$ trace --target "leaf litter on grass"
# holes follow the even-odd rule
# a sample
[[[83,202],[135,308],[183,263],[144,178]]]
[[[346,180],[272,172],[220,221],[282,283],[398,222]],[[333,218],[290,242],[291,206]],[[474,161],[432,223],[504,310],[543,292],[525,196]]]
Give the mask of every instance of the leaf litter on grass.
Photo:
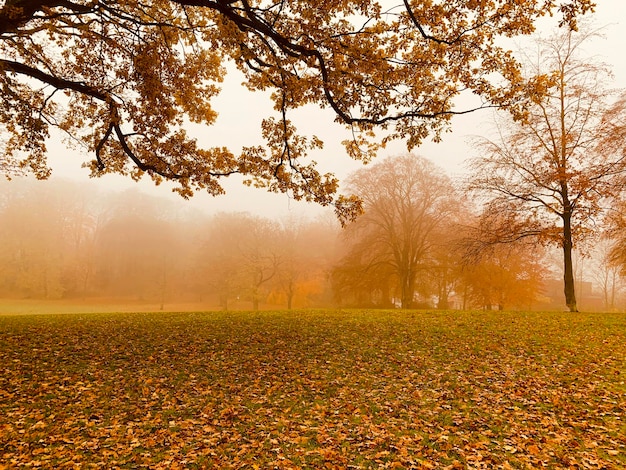
[[[622,314],[499,313],[371,311],[305,311],[301,312],[48,315],[0,317],[0,468],[30,467],[47,468],[527,468],[626,468],[626,408],[625,387],[626,317]]]

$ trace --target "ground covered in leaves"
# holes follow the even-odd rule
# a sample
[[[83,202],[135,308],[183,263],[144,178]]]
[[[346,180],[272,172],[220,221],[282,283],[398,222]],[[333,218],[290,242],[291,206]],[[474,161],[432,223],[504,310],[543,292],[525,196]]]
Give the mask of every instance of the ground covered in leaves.
[[[0,316],[0,468],[30,467],[53,468],[504,468],[626,468],[626,316],[621,314],[310,311],[303,312],[20,315]]]

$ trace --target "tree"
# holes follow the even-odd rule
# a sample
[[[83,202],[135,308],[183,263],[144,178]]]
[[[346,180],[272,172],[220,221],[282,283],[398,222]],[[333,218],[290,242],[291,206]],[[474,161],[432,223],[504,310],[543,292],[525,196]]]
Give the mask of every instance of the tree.
[[[363,200],[364,214],[347,228],[351,241],[350,257],[358,256],[365,270],[383,271],[387,269],[394,275],[398,286],[398,294],[403,308],[409,308],[413,303],[416,277],[433,245],[436,231],[454,211],[456,199],[455,190],[448,176],[431,162],[415,155],[407,155],[389,158],[373,166],[356,172],[349,180],[349,190]]]
[[[426,275],[431,291],[437,296],[437,309],[451,309],[450,296],[457,291],[462,275],[462,255],[461,243],[465,228],[458,221],[452,219],[448,220],[437,229],[435,239],[429,254],[429,264]],[[468,212],[469,204],[464,200],[460,205],[464,212]]]
[[[234,298],[238,298],[241,290],[241,282],[239,274],[241,263],[239,250],[240,238],[245,235],[247,228],[245,224],[248,217],[243,214],[230,214],[220,213],[213,217],[208,224],[201,241],[197,261],[200,282],[204,283],[210,291],[218,295],[220,307],[225,310],[229,310],[229,301]]]
[[[244,213],[221,213],[212,218],[204,241],[200,256],[200,262],[208,286],[219,296],[222,307],[227,311],[229,299],[236,298],[250,300],[253,310],[258,310],[261,302],[267,293],[268,284],[276,275],[280,259],[279,251],[276,240],[278,231],[276,224],[271,220]]]
[[[602,270],[606,276],[612,278],[612,289],[614,290],[617,274],[613,268],[617,268],[621,276],[626,276],[626,237],[623,232],[626,227],[626,202],[623,197],[612,205],[612,210],[609,216],[608,230],[606,235],[611,245],[607,254],[603,253],[606,263]],[[619,98],[608,111],[610,126],[602,137],[600,151],[615,154],[626,160],[626,124],[622,117],[623,111],[626,106],[626,93],[622,93]],[[624,177],[618,184],[623,188],[626,182]],[[611,305],[614,299],[614,291],[611,295]],[[601,282],[602,286],[606,285],[607,280]]]
[[[539,297],[545,276],[546,268],[541,261],[543,251],[541,247],[526,240],[507,244],[497,244],[480,251],[479,257],[473,257],[471,249],[466,252],[467,257],[463,264],[462,279],[468,299],[472,305],[489,310],[496,306],[500,311],[510,307],[527,308]]]
[[[488,203],[484,223],[487,228],[483,233],[493,243],[506,242],[529,236],[539,237],[542,241],[560,245],[563,254],[564,290],[566,304],[571,311],[577,311],[572,256],[573,245],[588,238],[595,230],[604,211],[604,201],[619,191],[618,178],[625,172],[624,155],[602,147],[602,137],[620,121],[626,117],[626,107],[615,109],[608,105],[612,93],[603,86],[609,74],[605,66],[580,55],[584,45],[595,34],[568,31],[538,42],[540,47],[538,57],[528,63],[533,76],[544,74],[550,76],[545,93],[531,96],[525,120],[514,121],[500,115],[497,140],[481,139],[476,143],[481,155],[473,159],[470,187],[491,197]]]
[[[27,298],[60,298],[64,292],[62,277],[64,265],[64,244],[66,232],[62,218],[63,202],[68,202],[67,193],[57,192],[48,185],[34,188],[22,184],[14,193],[8,193],[5,206],[0,213],[0,264],[3,266],[1,284],[9,293]]]
[[[174,289],[174,279],[178,277],[177,264],[181,256],[183,243],[179,242],[178,237],[183,231],[177,232],[166,202],[153,199],[135,191],[124,191],[111,200],[109,211],[97,235],[96,248],[98,255],[97,271],[94,276],[99,288],[110,296],[134,297],[140,300],[155,300],[159,302],[162,310],[166,300],[170,299]]]
[[[594,282],[602,294],[605,311],[615,311],[617,297],[623,289],[624,259],[624,251],[623,239],[611,240],[606,234],[596,246],[594,252],[594,257],[596,262],[592,272]]]
[[[242,272],[245,282],[245,293],[251,302],[253,310],[258,311],[261,300],[266,298],[268,283],[276,276],[280,262],[280,255],[276,242],[278,227],[273,221],[257,217],[250,217],[244,242],[239,248],[242,256]]]
[[[39,186],[32,181],[25,180],[13,183],[9,192],[9,183],[0,186],[0,271],[0,291],[4,294],[43,298],[57,298],[73,294],[83,287],[80,270],[85,260],[81,259],[90,241],[93,229],[94,205],[93,194],[86,192],[82,186],[66,181],[51,181]]]
[[[289,118],[291,110],[310,104],[331,109],[339,122],[345,124],[354,137],[346,140],[347,153],[356,158],[369,158],[377,146],[372,141],[374,128],[385,130],[386,138],[407,138],[410,149],[431,133],[436,139],[447,126],[452,115],[472,110],[456,108],[454,98],[465,91],[476,93],[486,101],[474,107],[508,105],[520,91],[518,66],[511,54],[498,45],[498,38],[533,32],[535,19],[559,10],[562,24],[576,27],[576,17],[594,8],[591,0],[534,0],[494,2],[441,1],[432,3],[403,0],[403,6],[391,8],[376,0],[310,2],[306,0],[170,0],[140,1],[5,0],[0,7],[0,117],[5,137],[0,154],[0,171],[9,175],[29,170],[42,178],[50,174],[46,162],[46,140],[54,127],[95,157],[88,165],[95,176],[112,171],[138,178],[146,174],[158,182],[165,178],[179,182],[178,192],[187,197],[200,188],[217,195],[223,191],[219,179],[234,173],[245,174],[247,182],[323,204],[334,203],[341,214],[349,215],[359,208],[349,199],[334,198],[338,182],[332,174],[322,174],[305,158],[309,149],[321,146],[319,139],[300,136]],[[227,62],[233,62],[245,75],[245,84],[250,90],[270,91],[276,114],[261,121],[266,147],[246,148],[238,155],[223,147],[203,149],[183,131],[187,121],[211,125],[217,116],[210,101],[218,92]]]
[[[288,309],[292,309],[294,305],[304,306],[310,303],[314,295],[318,295],[323,292],[325,286],[326,270],[333,260],[335,244],[338,232],[337,226],[325,224],[321,221],[300,220],[290,217],[281,223],[276,234],[278,262],[276,268],[276,275],[272,282],[275,291],[274,297],[284,298]]]
[[[368,257],[367,251],[361,246],[350,244],[355,242],[355,238],[348,242],[345,254],[331,271],[331,282],[335,304],[341,306],[390,308],[394,306],[392,293],[395,280],[393,268],[389,264],[372,262]]]
[[[95,191],[91,186],[65,180],[34,181],[30,178],[10,182],[0,181],[0,296],[51,299],[57,298],[118,297],[157,300],[163,305],[165,301],[186,300],[195,295],[190,261],[197,253],[196,238],[199,216],[178,210],[172,211],[167,201],[147,196],[137,191],[117,193]]]

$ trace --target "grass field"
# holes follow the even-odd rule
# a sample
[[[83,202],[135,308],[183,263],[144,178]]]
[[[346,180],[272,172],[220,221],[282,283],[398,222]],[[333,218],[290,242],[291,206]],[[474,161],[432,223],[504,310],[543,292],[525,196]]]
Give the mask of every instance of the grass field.
[[[0,468],[275,468],[626,468],[626,318],[624,314],[406,312],[356,311],[308,311],[245,313],[110,313],[0,316]]]

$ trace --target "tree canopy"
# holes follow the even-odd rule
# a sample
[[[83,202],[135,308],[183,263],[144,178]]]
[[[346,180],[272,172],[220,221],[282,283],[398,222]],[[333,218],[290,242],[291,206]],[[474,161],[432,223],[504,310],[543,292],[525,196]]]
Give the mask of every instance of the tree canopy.
[[[388,158],[370,167],[361,169],[349,179],[349,189],[363,201],[364,213],[358,220],[347,227],[347,235],[350,240],[350,249],[338,273],[343,276],[356,267],[362,278],[365,273],[375,279],[378,288],[392,282],[395,288],[389,288],[388,298],[392,295],[399,300],[403,308],[409,308],[413,305],[417,279],[419,271],[432,270],[434,263],[428,259],[442,228],[453,220],[459,201],[450,178],[432,162],[416,155],[407,155]]]
[[[28,170],[40,178],[47,177],[46,143],[51,127],[57,127],[74,143],[95,155],[89,166],[94,175],[115,172],[139,178],[146,173],[159,183],[163,178],[178,181],[178,192],[187,197],[200,188],[214,194],[223,193],[220,178],[239,172],[249,183],[323,204],[333,204],[344,214],[355,208],[347,201],[336,198],[337,180],[332,174],[320,174],[306,152],[322,145],[318,138],[299,135],[289,116],[291,110],[310,104],[334,110],[336,120],[350,128],[353,137],[345,142],[347,152],[354,158],[368,159],[388,139],[403,138],[411,149],[429,134],[436,138],[448,125],[452,115],[472,110],[455,108],[455,96],[470,91],[483,99],[476,107],[511,104],[524,86],[512,54],[498,45],[498,38],[533,32],[535,19],[558,12],[562,23],[574,27],[577,16],[594,8],[590,0],[469,1],[465,0],[422,2],[404,0],[401,5],[372,0],[347,1],[309,0],[157,0],[147,3],[134,0],[6,0],[0,3],[0,122],[4,126],[0,170],[8,176]],[[226,62],[233,62],[245,75],[245,85],[252,90],[270,91],[275,110],[261,121],[265,146],[245,148],[239,155],[224,147],[202,148],[184,130],[187,121],[212,125],[218,115],[210,104],[224,78]],[[372,133],[379,128],[385,132],[381,140]]]

